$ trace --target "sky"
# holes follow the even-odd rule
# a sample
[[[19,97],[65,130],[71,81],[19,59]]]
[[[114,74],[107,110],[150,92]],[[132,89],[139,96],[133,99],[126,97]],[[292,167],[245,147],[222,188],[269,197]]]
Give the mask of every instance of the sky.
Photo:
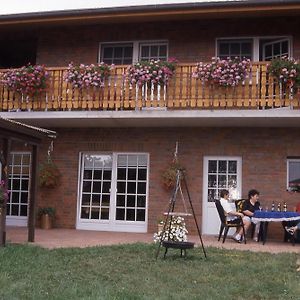
[[[182,3],[209,2],[213,2],[227,1],[229,0],[217,0],[213,1],[207,0],[146,0],[7,0],[9,1],[2,0],[0,7],[0,15],[15,14],[21,13],[38,12],[48,11],[63,10],[73,9],[96,8],[121,7],[124,6],[147,5],[163,4]]]

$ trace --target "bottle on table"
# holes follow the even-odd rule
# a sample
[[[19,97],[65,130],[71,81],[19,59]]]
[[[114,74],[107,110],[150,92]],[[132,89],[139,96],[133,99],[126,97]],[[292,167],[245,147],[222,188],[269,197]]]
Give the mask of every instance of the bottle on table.
[[[279,202],[277,206],[277,211],[280,212],[281,210],[281,203]]]
[[[288,211],[287,210],[287,206],[286,202],[284,202],[283,209],[284,212]]]
[[[275,204],[273,200],[272,204],[271,211],[275,211]]]

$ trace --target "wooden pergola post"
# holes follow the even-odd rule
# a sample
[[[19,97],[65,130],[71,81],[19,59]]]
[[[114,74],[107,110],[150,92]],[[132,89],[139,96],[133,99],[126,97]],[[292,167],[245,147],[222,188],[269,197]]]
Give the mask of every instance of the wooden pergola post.
[[[28,242],[34,242],[35,238],[35,223],[36,217],[35,219],[36,203],[37,186],[38,170],[38,147],[37,145],[33,145],[32,150],[32,168],[31,172],[30,197],[29,209],[28,220]]]
[[[1,180],[5,181],[5,186],[8,186],[8,176],[9,160],[9,156],[11,145],[11,140],[7,138],[3,138],[3,142],[2,146],[3,146],[1,161],[2,166],[1,171]],[[5,200],[1,208],[0,209],[0,246],[5,246],[6,240],[6,211],[7,201]]]
[[[9,176],[9,161],[12,141],[15,141],[28,144],[32,146],[32,165],[30,177],[30,190],[28,202],[29,209],[28,214],[28,242],[34,242],[35,238],[35,213],[37,189],[38,169],[38,148],[44,138],[50,138],[52,139],[56,137],[56,132],[31,126],[7,119],[1,118],[0,116],[0,137],[2,137],[2,153],[1,157],[2,171],[2,178],[5,182],[7,187]],[[6,210],[7,204],[6,200],[0,208],[0,246],[5,246],[6,240]]]

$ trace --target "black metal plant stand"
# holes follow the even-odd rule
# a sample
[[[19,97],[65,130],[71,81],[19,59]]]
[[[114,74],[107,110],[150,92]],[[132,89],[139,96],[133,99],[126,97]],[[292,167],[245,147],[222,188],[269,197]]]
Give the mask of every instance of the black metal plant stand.
[[[183,242],[171,241],[168,233],[167,240],[164,240],[166,229],[170,228],[173,216],[193,216],[197,230],[200,240],[202,248],[205,258],[207,258],[198,223],[196,218],[195,213],[191,199],[186,180],[184,172],[182,169],[177,169],[176,174],[176,182],[169,205],[168,212],[165,213],[166,217],[163,228],[162,230],[158,248],[156,254],[156,259],[157,259],[162,245],[165,249],[164,258],[165,258],[169,248],[180,249],[181,251],[181,257],[186,257],[186,250],[189,249],[194,248],[194,243],[190,242]],[[177,195],[180,190],[182,193],[181,186],[181,182],[183,182],[183,186],[186,191],[188,198],[189,203],[192,214],[188,213],[182,213],[174,212]],[[185,202],[184,205],[185,207]]]

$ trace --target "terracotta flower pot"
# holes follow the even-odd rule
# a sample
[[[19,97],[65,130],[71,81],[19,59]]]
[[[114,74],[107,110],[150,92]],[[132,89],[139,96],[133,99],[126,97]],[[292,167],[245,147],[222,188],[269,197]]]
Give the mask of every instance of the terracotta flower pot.
[[[51,216],[47,214],[43,214],[42,216],[41,214],[41,222],[40,224],[42,229],[51,229],[53,227],[52,224],[52,218]]]

